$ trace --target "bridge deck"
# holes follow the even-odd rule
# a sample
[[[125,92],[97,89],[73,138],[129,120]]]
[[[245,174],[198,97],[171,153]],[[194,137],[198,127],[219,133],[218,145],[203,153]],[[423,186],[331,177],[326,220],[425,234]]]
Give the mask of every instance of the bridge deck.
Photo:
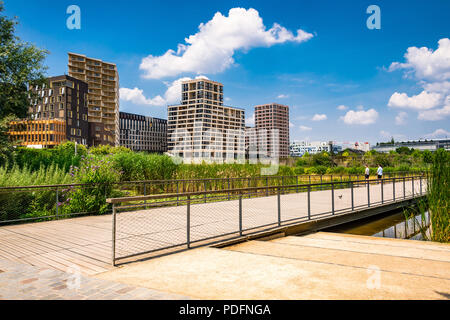
[[[110,215],[85,217],[54,221],[7,226],[0,227],[0,258],[42,267],[49,267],[64,271],[74,266],[78,266],[84,274],[95,274],[111,269],[112,224]],[[136,211],[118,214],[117,249],[119,256],[141,251],[161,248],[186,242],[186,206]],[[191,205],[191,240],[199,240],[238,230],[238,201],[227,201],[223,202]],[[243,229],[277,223],[277,196],[243,200]],[[281,195],[281,220],[307,218],[307,193],[302,193]],[[331,212],[331,191],[327,190],[311,192],[311,215]],[[335,211],[351,207],[350,189],[337,189],[335,193]],[[367,188],[354,188],[354,206],[367,206]],[[381,201],[381,192],[380,185],[370,185],[370,199],[372,203]],[[384,189],[384,199],[389,202],[393,197],[393,184],[385,184]],[[397,183],[395,189],[396,199],[403,198],[403,183]],[[412,195],[412,184],[407,182],[405,192],[406,196]],[[420,189],[418,180],[414,187],[414,192],[418,193]],[[425,183],[422,187],[425,193]]]

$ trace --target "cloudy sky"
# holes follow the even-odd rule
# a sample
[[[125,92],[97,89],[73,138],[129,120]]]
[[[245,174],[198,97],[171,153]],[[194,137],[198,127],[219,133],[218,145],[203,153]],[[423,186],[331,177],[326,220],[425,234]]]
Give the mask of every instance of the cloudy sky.
[[[6,14],[19,18],[18,34],[24,40],[50,50],[47,61],[49,77],[67,72],[67,52],[76,52],[117,64],[120,78],[120,110],[163,118],[167,117],[167,105],[180,102],[180,81],[197,77],[206,77],[224,84],[225,104],[246,109],[247,124],[253,123],[253,105],[276,102],[290,106],[291,140],[367,141],[374,143],[379,141],[433,138],[450,136],[450,34],[450,1],[375,1],[381,10],[381,29],[368,29],[366,23],[370,15],[366,11],[372,1],[224,1],[108,1],[104,0],[52,1],[6,0]],[[67,6],[77,4],[81,10],[81,30],[69,30],[66,26]]]

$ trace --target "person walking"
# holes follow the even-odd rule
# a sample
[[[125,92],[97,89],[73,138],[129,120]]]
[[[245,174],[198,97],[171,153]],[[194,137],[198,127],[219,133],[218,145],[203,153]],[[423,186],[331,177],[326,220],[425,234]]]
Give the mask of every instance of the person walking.
[[[370,170],[368,166],[369,165],[365,165],[365,179],[369,179],[370,175]]]
[[[377,173],[378,179],[382,179],[383,175],[383,169],[381,165],[379,165],[377,171]]]

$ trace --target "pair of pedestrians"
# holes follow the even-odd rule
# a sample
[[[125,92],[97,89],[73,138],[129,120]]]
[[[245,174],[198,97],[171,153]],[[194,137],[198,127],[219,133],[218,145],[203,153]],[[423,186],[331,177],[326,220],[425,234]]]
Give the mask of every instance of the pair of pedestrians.
[[[379,165],[377,171],[377,173],[378,179],[382,179],[383,175],[383,169],[381,165]],[[366,164],[365,169],[365,178],[368,179],[369,179],[370,174],[370,170],[368,166]]]

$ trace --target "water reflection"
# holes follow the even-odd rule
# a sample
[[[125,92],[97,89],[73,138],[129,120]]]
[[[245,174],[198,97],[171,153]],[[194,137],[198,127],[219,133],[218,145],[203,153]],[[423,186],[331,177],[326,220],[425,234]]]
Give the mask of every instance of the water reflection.
[[[419,214],[406,220],[404,212],[396,212],[396,213],[380,217],[370,218],[340,226],[331,228],[325,231],[364,235],[378,237],[380,237],[417,240],[426,240],[430,238],[430,217],[427,211],[423,216]]]

